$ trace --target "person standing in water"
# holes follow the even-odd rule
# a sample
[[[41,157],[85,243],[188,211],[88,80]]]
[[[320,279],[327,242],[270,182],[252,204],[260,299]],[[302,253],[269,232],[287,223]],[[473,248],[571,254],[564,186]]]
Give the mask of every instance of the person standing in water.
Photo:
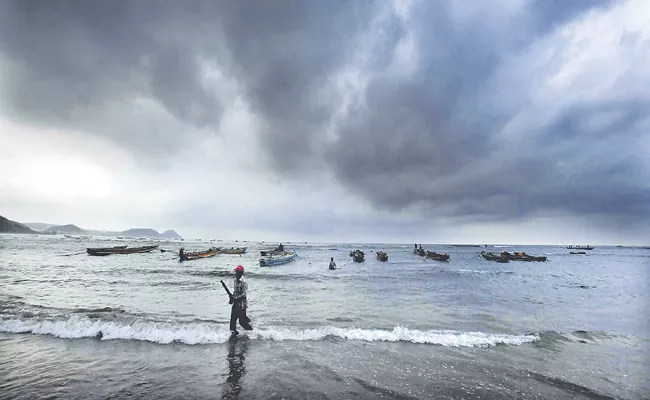
[[[234,280],[234,287],[231,299],[230,300],[230,304],[232,304],[230,324],[230,329],[234,337],[240,333],[236,329],[237,320],[239,320],[239,324],[246,330],[252,330],[249,319],[246,314],[247,306],[247,292],[248,286],[246,281],[243,276],[244,272],[244,267],[240,265],[235,268],[236,276]]]
[[[333,257],[331,257],[331,260],[329,264],[329,269],[332,270],[336,269],[336,264],[333,259]]]

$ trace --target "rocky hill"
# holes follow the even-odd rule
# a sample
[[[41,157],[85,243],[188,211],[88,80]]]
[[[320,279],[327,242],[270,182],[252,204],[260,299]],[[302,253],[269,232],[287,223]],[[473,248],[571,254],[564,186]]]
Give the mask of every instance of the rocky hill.
[[[73,224],[66,224],[68,225],[54,226],[47,229],[42,233],[53,234],[85,234],[87,232]]]
[[[182,238],[178,233],[173,230],[168,230],[159,235],[163,238],[168,239],[182,239]]]
[[[10,233],[33,234],[39,233],[22,224],[8,219],[4,217],[0,216],[0,233]]]
[[[50,234],[90,235],[107,236],[144,237],[162,239],[183,239],[175,230],[168,230],[162,233],[150,228],[134,228],[119,232],[115,231],[84,230],[73,224],[61,225],[57,225],[45,223],[30,223],[31,227],[24,224],[9,220],[0,215],[0,233],[28,233],[35,234],[39,233]]]
[[[56,226],[58,226],[56,224],[52,224],[36,222],[31,222],[33,223],[23,223],[23,225],[27,226],[33,230],[42,232],[49,228]]]
[[[156,230],[149,228],[133,228],[124,231],[120,233],[121,236],[134,237],[160,238],[162,236]]]

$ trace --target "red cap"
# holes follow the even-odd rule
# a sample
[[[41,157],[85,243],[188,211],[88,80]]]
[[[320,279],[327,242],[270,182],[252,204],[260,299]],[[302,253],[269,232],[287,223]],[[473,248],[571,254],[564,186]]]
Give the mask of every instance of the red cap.
[[[235,270],[236,271],[242,271],[242,272],[244,271],[244,267],[241,265],[240,265],[236,267]]]

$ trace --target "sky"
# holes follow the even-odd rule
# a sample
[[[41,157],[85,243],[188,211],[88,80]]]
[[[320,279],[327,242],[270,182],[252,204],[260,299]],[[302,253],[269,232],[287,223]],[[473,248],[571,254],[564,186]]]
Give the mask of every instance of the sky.
[[[176,230],[184,237],[280,241],[431,243],[606,244],[650,245],[650,2],[643,0],[611,1],[582,0],[414,1],[125,1],[0,1],[0,215],[22,222],[72,223],[87,229],[122,230],[135,227]]]

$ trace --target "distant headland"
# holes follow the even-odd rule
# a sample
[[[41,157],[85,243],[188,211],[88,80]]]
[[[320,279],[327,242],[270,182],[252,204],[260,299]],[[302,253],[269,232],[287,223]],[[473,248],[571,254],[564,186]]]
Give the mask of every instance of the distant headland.
[[[136,237],[142,237],[164,239],[183,239],[178,233],[173,230],[167,230],[162,233],[150,228],[133,228],[123,231],[107,231],[83,229],[73,224],[59,225],[38,222],[28,223],[21,223],[10,220],[0,215],[0,233],[33,234],[59,234],[82,235],[113,236]]]
[[[38,234],[39,232],[33,230],[27,226],[23,224],[10,220],[0,215],[0,233],[8,233],[31,234]]]

